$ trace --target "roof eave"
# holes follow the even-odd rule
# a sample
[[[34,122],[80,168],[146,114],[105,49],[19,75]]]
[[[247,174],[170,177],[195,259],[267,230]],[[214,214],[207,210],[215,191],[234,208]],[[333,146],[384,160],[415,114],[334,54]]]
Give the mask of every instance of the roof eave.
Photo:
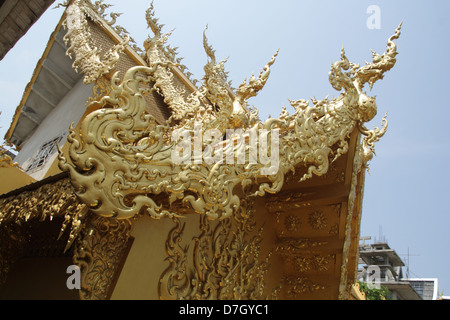
[[[11,123],[9,128],[4,137],[4,140],[10,144],[15,146],[20,151],[20,146],[16,145],[10,140],[12,136],[20,116],[23,108],[31,92],[33,86],[42,68],[44,61],[46,60],[56,38],[56,36],[59,32],[62,26],[66,15],[64,11],[62,16],[55,29],[51,35],[46,46],[43,54],[37,63],[36,67],[33,72],[31,79],[25,88],[22,98],[19,104],[16,109]]]

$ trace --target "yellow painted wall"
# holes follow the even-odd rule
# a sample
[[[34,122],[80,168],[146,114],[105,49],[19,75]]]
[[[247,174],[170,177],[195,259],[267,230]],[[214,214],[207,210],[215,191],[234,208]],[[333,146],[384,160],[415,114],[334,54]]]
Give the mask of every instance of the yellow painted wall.
[[[16,167],[0,167],[0,194],[4,194],[11,191],[35,182],[36,180],[29,176],[18,168]]]
[[[110,299],[115,300],[119,299],[124,300],[158,300],[157,287],[160,276],[169,264],[164,260],[166,256],[165,249],[165,241],[170,230],[174,227],[174,223],[169,219],[165,219],[155,220],[145,215],[133,224],[132,236],[135,238],[112,295]]]

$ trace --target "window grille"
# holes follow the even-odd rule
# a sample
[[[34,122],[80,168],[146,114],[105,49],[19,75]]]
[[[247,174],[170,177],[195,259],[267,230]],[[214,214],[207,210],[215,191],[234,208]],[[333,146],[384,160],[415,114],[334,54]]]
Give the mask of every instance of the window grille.
[[[25,172],[30,173],[35,172],[39,170],[45,165],[48,160],[57,150],[57,144],[62,140],[63,136],[60,136],[48,142],[47,142],[40,147],[39,151],[27,168]]]

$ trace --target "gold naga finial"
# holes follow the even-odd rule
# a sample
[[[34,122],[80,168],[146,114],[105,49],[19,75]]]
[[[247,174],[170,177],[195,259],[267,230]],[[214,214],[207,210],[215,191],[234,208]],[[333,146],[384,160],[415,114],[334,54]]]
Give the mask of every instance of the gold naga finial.
[[[155,35],[155,37],[160,37],[162,34],[162,28],[165,26],[163,25],[158,24],[158,20],[160,20],[155,17],[154,5],[152,0],[149,7],[146,11],[146,19],[148,27],[152,30]]]
[[[208,29],[208,25],[207,24],[203,32],[203,46],[207,55],[211,60],[211,62],[215,63],[216,62],[215,51],[212,47],[213,46],[209,45],[208,40],[206,34],[206,30]]]
[[[67,16],[64,23],[68,30],[64,38],[66,45],[70,43],[66,53],[70,57],[74,59],[73,65],[74,69],[84,74],[84,84],[94,83],[112,70],[120,58],[120,54],[124,51],[130,40],[129,36],[125,35],[122,41],[111,48],[101,56],[97,47],[92,44],[92,39],[88,25],[87,18],[88,17],[95,21],[104,15],[104,10],[111,5],[102,4],[102,1],[97,1],[94,6],[90,1],[84,0],[76,0],[67,3]],[[118,15],[112,15],[113,21]]]
[[[236,98],[242,105],[246,105],[246,101],[251,97],[256,96],[259,91],[263,89],[269,77],[270,73],[270,67],[274,64],[275,60],[279,52],[279,48],[273,56],[271,60],[265,65],[263,69],[260,73],[258,78],[255,77],[253,73],[248,82],[248,84],[246,79],[244,79],[243,83],[238,87],[237,91]]]
[[[383,78],[384,74],[394,66],[396,62],[397,46],[394,42],[395,39],[398,39],[401,33],[401,28],[402,24],[401,22],[395,31],[395,33],[388,39],[386,52],[382,55],[377,54],[376,52],[372,50],[372,63],[366,62],[365,66],[361,67],[357,64],[350,63],[345,54],[344,47],[341,51],[341,60],[332,65],[330,73],[330,82],[336,90],[340,90],[343,88],[346,90],[351,90],[355,89],[361,91],[366,83],[369,83],[371,90],[375,82]],[[341,70],[347,70],[351,68],[351,73],[345,73]]]
[[[205,73],[204,80],[205,83],[208,82],[209,77],[215,78],[215,81],[220,81],[220,85],[225,86],[229,85],[229,89],[231,92],[231,86],[228,80],[228,74],[225,70],[225,64],[229,58],[226,58],[217,63],[216,58],[215,51],[212,46],[208,43],[208,39],[206,35],[206,31],[208,28],[207,24],[203,32],[203,46],[206,54],[209,59],[209,61],[205,64],[204,69]]]
[[[164,52],[163,45],[167,38],[154,15],[152,3],[147,13],[147,22],[156,35],[145,42],[148,66],[131,67],[124,75],[121,81],[116,73],[111,80],[112,87],[109,93],[93,102],[104,107],[89,114],[83,119],[78,133],[71,128],[68,140],[70,161],[60,152],[60,169],[69,172],[78,197],[95,213],[105,217],[129,218],[144,210],[154,218],[177,215],[175,205],[188,205],[196,213],[204,214],[211,219],[227,218],[240,208],[240,199],[236,192],[238,185],[250,196],[259,196],[280,191],[284,184],[286,175],[300,166],[307,168],[300,181],[326,174],[331,163],[349,150],[348,137],[354,130],[359,130],[364,137],[355,159],[361,170],[374,154],[374,144],[387,131],[386,117],[382,129],[367,130],[363,124],[373,119],[377,112],[375,99],[362,91],[365,82],[371,86],[394,66],[397,52],[394,40],[400,36],[400,26],[389,40],[387,52],[381,56],[374,56],[373,62],[362,67],[349,61],[342,48],[340,60],[332,65],[329,75],[330,84],[338,91],[344,90],[338,98],[308,101],[301,99],[290,102],[295,111],[292,115],[284,108],[279,119],[270,118],[262,123],[249,113],[241,111],[247,99],[256,95],[265,85],[278,51],[261,71],[258,78],[252,76],[248,82],[244,81],[234,93],[227,84],[223,61],[217,63],[214,50],[208,43],[205,31],[203,45],[209,60],[206,64],[202,87],[188,95],[174,83],[173,64]],[[148,113],[141,83],[154,82],[153,89],[158,91],[172,111],[172,115],[166,123],[160,124]],[[257,130],[265,130],[265,138],[280,137],[269,148],[272,157],[266,161],[249,161],[252,157],[252,148],[244,146],[246,139],[253,141],[258,150],[268,145],[268,141],[251,139]],[[231,158],[218,157],[211,162],[205,161],[205,153],[213,147],[226,154],[231,153]],[[214,143],[203,140],[196,144],[194,136],[213,132],[217,137]],[[225,134],[231,129],[238,129],[243,139],[237,144]],[[174,162],[173,155],[186,147],[181,163]],[[239,152],[243,152],[245,162],[232,161]],[[183,145],[179,145],[180,134],[187,137]],[[167,201],[158,202],[159,197],[167,197]],[[192,141],[195,145],[193,149],[187,148]]]
[[[372,89],[375,82],[383,78],[384,73],[390,70],[394,66],[396,62],[397,50],[397,46],[394,41],[400,37],[402,24],[401,22],[395,31],[395,32],[388,40],[387,44],[387,48],[386,52],[382,55],[378,54],[372,50],[373,59],[372,63],[368,63],[364,66],[357,70],[354,77],[356,86],[361,90],[365,83],[369,83],[370,89]]]

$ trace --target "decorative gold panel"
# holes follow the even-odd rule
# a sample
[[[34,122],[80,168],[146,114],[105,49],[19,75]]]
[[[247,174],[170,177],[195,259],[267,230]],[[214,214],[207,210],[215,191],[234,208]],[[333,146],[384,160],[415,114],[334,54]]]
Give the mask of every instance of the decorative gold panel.
[[[265,287],[265,275],[269,267],[268,263],[270,254],[266,257],[261,257],[260,248],[261,237],[263,229],[256,226],[254,219],[254,211],[251,203],[244,201],[238,212],[232,217],[215,222],[209,220],[203,215],[199,217],[199,228],[200,232],[196,237],[186,239],[184,235],[185,223],[179,218],[173,218],[176,226],[170,231],[166,244],[168,267],[161,276],[158,287],[158,295],[162,299],[204,300],[208,299],[235,300],[261,299],[266,298],[263,294]]]
[[[339,231],[339,227],[341,216],[341,210],[342,204],[334,204],[332,205],[306,208],[298,208],[284,212],[276,212],[277,231],[279,237],[294,237],[298,236],[307,237],[324,237],[337,235]]]
[[[74,263],[80,267],[81,271],[81,288],[79,292],[81,300],[102,300],[109,299],[112,293],[113,284],[118,275],[117,274],[120,264],[129,249],[129,244],[132,222],[128,220],[105,219],[101,217],[93,216],[85,224],[76,244],[73,259]]]

